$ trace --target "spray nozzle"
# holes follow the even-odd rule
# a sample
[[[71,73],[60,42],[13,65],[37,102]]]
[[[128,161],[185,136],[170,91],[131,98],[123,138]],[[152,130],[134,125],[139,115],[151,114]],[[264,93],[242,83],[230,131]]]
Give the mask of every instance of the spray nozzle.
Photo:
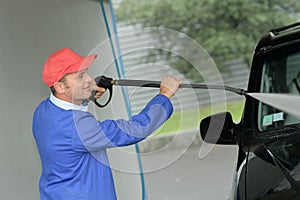
[[[241,88],[239,93],[237,93],[237,94],[245,96],[248,94],[247,91],[246,91],[242,89]]]
[[[243,89],[230,87],[228,86],[224,86],[224,89],[228,91],[230,91],[242,96],[246,96],[247,95],[247,91],[246,91]]]

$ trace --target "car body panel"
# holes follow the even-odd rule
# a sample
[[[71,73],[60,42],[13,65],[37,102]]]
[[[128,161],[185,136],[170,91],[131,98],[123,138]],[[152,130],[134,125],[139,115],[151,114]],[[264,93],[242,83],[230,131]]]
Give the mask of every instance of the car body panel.
[[[220,123],[220,115],[225,123],[219,139],[214,139],[219,144],[239,144],[239,156],[236,189],[232,189],[237,193],[233,196],[238,200],[293,200],[300,199],[300,118],[292,115],[284,110],[279,109],[268,105],[251,97],[249,93],[257,93],[280,94],[284,93],[300,95],[300,86],[297,87],[294,79],[300,83],[300,23],[296,23],[285,27],[274,29],[262,37],[256,46],[252,62],[244,110],[242,119],[239,124],[234,124],[231,120],[231,116],[226,113],[222,113],[206,118],[200,126],[201,136],[205,142],[211,143],[209,138],[206,134],[213,131],[208,129],[209,124]]]

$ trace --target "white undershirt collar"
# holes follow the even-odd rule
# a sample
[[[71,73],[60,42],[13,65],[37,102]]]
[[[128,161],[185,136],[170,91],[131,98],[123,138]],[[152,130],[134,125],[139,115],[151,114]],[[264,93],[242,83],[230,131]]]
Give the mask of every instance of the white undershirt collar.
[[[67,102],[56,97],[51,93],[50,96],[50,101],[57,106],[65,110],[80,110],[86,112],[88,111],[88,106],[86,105],[82,105],[80,106]]]

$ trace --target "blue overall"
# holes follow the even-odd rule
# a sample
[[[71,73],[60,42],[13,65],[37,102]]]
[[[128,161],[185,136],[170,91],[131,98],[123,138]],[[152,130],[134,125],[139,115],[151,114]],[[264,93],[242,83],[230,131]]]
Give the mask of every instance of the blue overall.
[[[32,130],[36,141],[42,165],[42,171],[39,184],[40,196],[41,200],[115,200],[116,196],[113,179],[106,151],[107,148],[129,145],[139,142],[145,138],[155,130],[169,118],[173,110],[172,104],[168,98],[159,94],[153,98],[139,114],[133,116],[128,120],[106,120],[101,122],[96,120],[92,114],[78,109],[64,109],[56,105],[49,98],[43,101],[37,108],[34,113]]]

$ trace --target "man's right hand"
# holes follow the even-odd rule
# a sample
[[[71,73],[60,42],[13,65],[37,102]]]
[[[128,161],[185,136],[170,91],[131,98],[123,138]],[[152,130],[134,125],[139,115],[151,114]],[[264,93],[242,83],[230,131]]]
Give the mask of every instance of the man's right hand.
[[[171,97],[175,95],[175,94],[178,90],[179,89],[179,85],[183,83],[182,79],[177,78],[168,76],[167,76],[163,78],[160,85],[160,94],[162,94],[166,96],[170,99]]]

